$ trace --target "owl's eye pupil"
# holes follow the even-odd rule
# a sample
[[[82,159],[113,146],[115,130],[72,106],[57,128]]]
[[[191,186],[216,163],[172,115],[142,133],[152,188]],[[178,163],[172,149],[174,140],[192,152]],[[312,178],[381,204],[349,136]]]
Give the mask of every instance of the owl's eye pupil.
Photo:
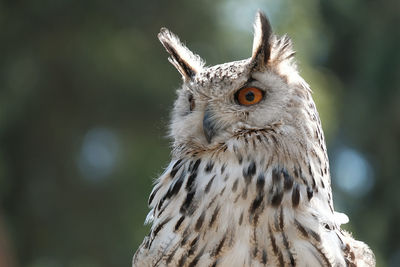
[[[245,97],[247,101],[252,102],[253,101],[255,97],[253,92],[250,91],[246,93]]]

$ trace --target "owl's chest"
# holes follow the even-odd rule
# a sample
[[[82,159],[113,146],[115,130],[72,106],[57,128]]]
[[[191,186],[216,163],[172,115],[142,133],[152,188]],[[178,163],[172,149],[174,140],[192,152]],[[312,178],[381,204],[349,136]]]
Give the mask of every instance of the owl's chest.
[[[321,238],[315,229],[319,229],[319,222],[311,216],[304,216],[310,200],[307,186],[298,179],[282,165],[277,164],[273,161],[235,158],[223,161],[214,161],[210,159],[197,159],[192,161],[175,163],[167,173],[168,177],[159,181],[163,186],[158,189],[155,197],[154,222],[148,245],[163,250],[162,257],[166,264],[181,266],[193,264],[200,266],[211,266],[215,262],[220,266],[273,266],[297,263],[298,266],[315,266],[324,261],[324,255],[317,251]],[[299,249],[304,251],[304,247],[308,248],[303,255],[309,255],[309,258],[298,258]]]

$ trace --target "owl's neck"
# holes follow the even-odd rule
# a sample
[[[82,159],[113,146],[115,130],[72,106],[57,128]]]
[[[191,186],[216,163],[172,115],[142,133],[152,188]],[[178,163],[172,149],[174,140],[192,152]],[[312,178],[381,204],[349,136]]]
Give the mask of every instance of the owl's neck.
[[[201,151],[175,159],[159,179],[149,199],[152,210],[148,218],[154,221],[151,234],[146,242],[145,247],[149,249],[153,246],[166,248],[167,262],[181,266],[180,261],[188,258],[194,261],[196,253],[202,254],[206,252],[213,256],[212,261],[218,260],[224,266],[236,266],[238,263],[231,260],[241,254],[241,260],[264,263],[269,255],[271,263],[277,260],[288,263],[295,259],[300,266],[315,266],[324,261],[328,267],[334,258],[343,263],[343,249],[335,232],[324,232],[324,229],[337,229],[332,204],[328,165],[325,156],[325,146],[312,139],[301,142],[295,139],[288,139],[291,129],[281,125],[269,131],[251,131],[230,140],[211,151]],[[306,253],[309,257],[294,259],[296,253],[302,249],[303,242],[309,242],[310,250]],[[333,244],[321,244],[324,235],[328,235],[327,240],[335,240]],[[278,251],[285,251],[281,259]],[[330,254],[324,252],[329,248]],[[224,250],[225,256],[220,255]]]

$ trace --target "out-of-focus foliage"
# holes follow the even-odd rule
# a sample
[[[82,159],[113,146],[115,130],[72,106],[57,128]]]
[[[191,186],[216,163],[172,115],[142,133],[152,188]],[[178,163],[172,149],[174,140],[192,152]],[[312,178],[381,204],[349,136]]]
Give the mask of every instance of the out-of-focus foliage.
[[[400,129],[400,3],[395,0],[376,1],[276,0],[166,1],[96,1],[58,0],[54,1],[1,1],[0,10],[0,266],[52,267],[57,266],[129,266],[133,253],[149,229],[142,224],[148,211],[146,204],[153,181],[169,161],[169,141],[166,137],[169,114],[180,79],[179,75],[167,60],[167,56],[156,37],[160,27],[167,26],[185,40],[188,46],[200,54],[211,64],[245,58],[250,55],[252,36],[252,22],[257,9],[262,9],[268,14],[278,34],[288,33],[294,40],[301,73],[310,84],[321,115],[329,147],[336,208],[349,214],[351,222],[347,227],[355,236],[371,245],[377,256],[379,266],[400,266],[400,198],[399,189]]]

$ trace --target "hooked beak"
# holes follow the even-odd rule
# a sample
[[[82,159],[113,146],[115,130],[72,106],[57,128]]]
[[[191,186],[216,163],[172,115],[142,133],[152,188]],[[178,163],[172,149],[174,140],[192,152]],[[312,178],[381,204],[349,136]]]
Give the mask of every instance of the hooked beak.
[[[212,138],[214,137],[218,129],[218,128],[215,121],[214,114],[210,109],[209,107],[206,107],[204,114],[203,121],[203,129],[205,137],[208,143],[211,143]]]

